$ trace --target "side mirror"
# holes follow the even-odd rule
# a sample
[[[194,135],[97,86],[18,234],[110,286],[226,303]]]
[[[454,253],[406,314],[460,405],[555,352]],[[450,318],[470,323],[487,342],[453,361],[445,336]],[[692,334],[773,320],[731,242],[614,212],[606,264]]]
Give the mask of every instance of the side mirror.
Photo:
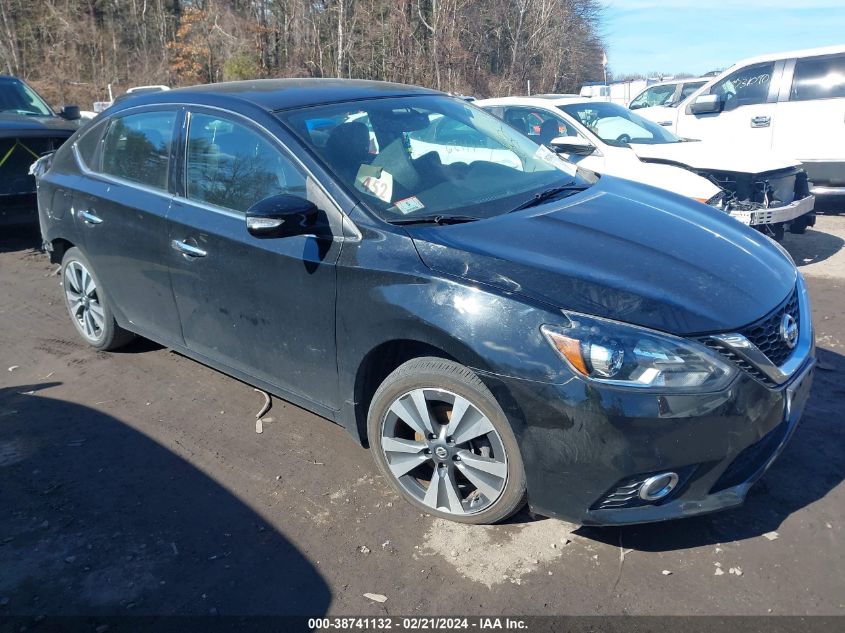
[[[640,109],[646,107],[647,107],[648,104],[644,102],[639,102],[641,103],[631,103],[628,107],[628,109],[633,110]]]
[[[721,111],[722,103],[719,95],[713,94],[705,94],[697,97],[689,106],[690,113],[695,114],[700,114],[717,113]]]
[[[551,145],[553,150],[559,153],[564,153],[583,156],[592,155],[597,148],[585,138],[574,136],[563,136],[552,139],[549,144]]]
[[[251,235],[261,238],[277,238],[311,234],[315,234],[319,212],[315,204],[301,197],[287,194],[280,194],[261,200],[248,209],[246,216],[246,224],[247,230]]]
[[[59,113],[61,117],[67,120],[72,121],[81,119],[81,114],[79,106],[75,105],[65,105]]]

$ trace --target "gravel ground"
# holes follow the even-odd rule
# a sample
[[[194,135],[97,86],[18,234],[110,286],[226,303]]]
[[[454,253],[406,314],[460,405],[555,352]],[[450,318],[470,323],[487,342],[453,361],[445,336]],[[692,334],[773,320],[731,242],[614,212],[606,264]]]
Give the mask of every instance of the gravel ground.
[[[503,526],[461,527],[418,514],[386,488],[365,449],[356,445],[341,428],[276,399],[262,434],[256,434],[253,417],[264,401],[251,387],[144,340],[119,353],[97,353],[81,344],[62,307],[57,276],[32,235],[14,234],[0,240],[0,615],[105,614],[357,614],[361,615],[630,614],[845,614],[845,483],[845,432],[843,428],[845,352],[845,216],[825,216],[804,236],[787,236],[785,244],[806,274],[813,299],[820,363],[810,402],[796,436],[741,509],[695,519],[619,529],[587,529],[522,513]],[[364,593],[385,595],[385,602],[372,601]]]

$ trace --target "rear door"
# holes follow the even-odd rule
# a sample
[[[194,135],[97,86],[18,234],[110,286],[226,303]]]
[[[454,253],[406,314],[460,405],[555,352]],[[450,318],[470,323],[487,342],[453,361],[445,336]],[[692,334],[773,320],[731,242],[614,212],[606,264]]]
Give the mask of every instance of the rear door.
[[[711,88],[701,94],[717,94],[723,104],[720,112],[704,114],[691,113],[691,102],[685,103],[678,117],[677,134],[682,137],[723,143],[727,147],[743,147],[751,150],[766,151],[771,149],[773,128],[783,62],[770,61],[741,67],[715,83]]]
[[[117,115],[108,122],[102,136],[80,141],[80,147],[91,164],[84,164],[85,177],[80,179],[78,188],[73,195],[73,213],[83,236],[83,248],[110,299],[131,330],[166,343],[181,343],[181,334],[165,259],[168,247],[166,218],[170,205],[169,178],[173,167],[171,153],[173,136],[180,114],[177,108],[148,108]]]
[[[839,54],[797,59],[788,64],[786,75],[790,81],[782,88],[777,108],[777,124],[774,128],[773,147],[779,154],[803,161],[811,180],[817,185],[845,187],[845,54]]]
[[[198,108],[188,113],[182,146],[184,173],[169,217],[167,257],[173,280],[173,289],[187,347],[198,355],[327,407],[338,409],[335,328],[336,263],[342,240],[308,235],[269,239],[255,238],[246,231],[245,213],[255,202],[284,192],[313,200],[340,236],[340,211],[294,157],[275,138],[239,115]]]

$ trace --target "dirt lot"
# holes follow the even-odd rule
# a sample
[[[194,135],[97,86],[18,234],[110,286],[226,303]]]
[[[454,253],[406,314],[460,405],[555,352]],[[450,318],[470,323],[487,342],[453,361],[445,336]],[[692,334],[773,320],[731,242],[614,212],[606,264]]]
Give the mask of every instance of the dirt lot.
[[[143,340],[118,353],[95,353],[78,340],[61,303],[57,276],[32,235],[15,234],[0,239],[0,616],[56,614],[579,614],[845,614],[845,429],[842,424],[845,407],[845,216],[825,216],[806,236],[788,236],[785,244],[806,273],[813,298],[820,364],[810,403],[794,439],[741,509],[702,518],[620,529],[587,529],[523,514],[501,527],[464,527],[421,516],[386,489],[365,449],[358,447],[341,428],[276,399],[262,435],[255,434],[254,416],[264,400],[251,387]],[[367,592],[386,595],[384,604],[363,597]]]

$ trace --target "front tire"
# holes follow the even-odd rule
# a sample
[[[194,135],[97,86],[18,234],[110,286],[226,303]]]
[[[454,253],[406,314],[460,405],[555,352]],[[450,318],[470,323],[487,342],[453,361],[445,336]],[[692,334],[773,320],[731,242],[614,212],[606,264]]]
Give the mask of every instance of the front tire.
[[[72,321],[77,331],[88,344],[98,350],[109,351],[123,346],[134,338],[134,334],[123,329],[116,322],[109,302],[103,288],[90,263],[78,248],[74,247],[66,251],[62,259],[61,275],[65,304]]]
[[[426,357],[406,362],[389,375],[377,390],[371,402],[368,417],[368,436],[377,466],[393,488],[412,505],[432,515],[463,523],[488,524],[504,520],[524,505],[526,489],[525,475],[519,448],[509,422],[496,399],[474,372],[458,363],[438,358]]]

